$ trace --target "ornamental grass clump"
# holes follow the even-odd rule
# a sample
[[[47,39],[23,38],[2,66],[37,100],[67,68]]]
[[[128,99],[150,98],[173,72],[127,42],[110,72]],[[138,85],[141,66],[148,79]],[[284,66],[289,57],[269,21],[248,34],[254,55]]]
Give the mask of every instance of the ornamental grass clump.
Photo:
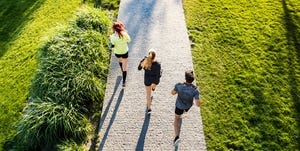
[[[110,19],[106,17],[102,17],[107,15],[108,14],[103,11],[100,11],[95,9],[89,8],[82,10],[77,16],[75,22],[76,25],[81,28],[86,29],[91,29],[99,32],[106,33],[110,27]]]
[[[86,31],[78,28],[73,28],[65,31],[48,41],[48,42],[45,46],[41,48],[40,62],[41,66],[37,72],[36,77],[33,81],[32,91],[31,96],[34,98],[41,98],[48,97],[58,103],[68,103],[85,107],[91,103],[101,100],[104,95],[104,90],[108,68],[109,54],[104,46],[100,46],[101,40],[104,44],[105,37],[97,32],[90,30]]]
[[[64,104],[58,104],[54,102],[50,102],[44,100],[38,103],[31,103],[26,110],[22,120],[18,123],[17,136],[16,140],[17,144],[17,149],[21,150],[26,149],[30,150],[32,149],[39,150],[45,147],[49,146],[62,140],[70,139],[80,140],[84,140],[88,133],[89,129],[88,123],[88,119],[73,106]],[[23,143],[26,142],[26,144]]]
[[[80,24],[85,26],[78,27],[71,21],[71,26],[62,31],[42,45],[39,56],[39,67],[33,80],[30,94],[30,98],[26,109],[25,109],[23,117],[17,126],[16,145],[18,150],[38,150],[46,148],[55,148],[56,145],[69,140],[79,143],[84,142],[87,138],[88,134],[93,131],[90,122],[94,112],[99,109],[104,97],[107,76],[110,56],[107,46],[108,40],[107,34],[110,23],[110,19],[101,10],[91,9],[90,8],[77,14],[77,18],[81,20]]]

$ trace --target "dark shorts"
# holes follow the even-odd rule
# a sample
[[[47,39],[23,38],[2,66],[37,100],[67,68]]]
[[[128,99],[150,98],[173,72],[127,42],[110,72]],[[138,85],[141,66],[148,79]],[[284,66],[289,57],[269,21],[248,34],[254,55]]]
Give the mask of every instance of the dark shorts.
[[[145,86],[152,86],[150,85],[154,84],[158,85],[159,83],[160,82],[156,80],[149,78],[151,79],[144,79],[144,82]]]
[[[128,52],[124,54],[116,54],[114,55],[118,58],[128,58]]]
[[[183,110],[176,107],[175,110],[175,114],[180,115],[181,115],[185,112],[183,111],[187,112],[189,112],[187,111],[191,108],[187,109],[185,109]]]

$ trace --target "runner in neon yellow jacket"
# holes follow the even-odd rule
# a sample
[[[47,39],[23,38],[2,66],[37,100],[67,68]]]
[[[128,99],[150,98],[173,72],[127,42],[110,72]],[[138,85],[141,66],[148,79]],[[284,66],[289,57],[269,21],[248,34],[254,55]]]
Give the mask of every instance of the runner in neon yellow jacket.
[[[129,49],[127,44],[131,41],[131,39],[129,35],[125,32],[123,36],[124,37],[120,37],[117,33],[112,34],[110,37],[110,41],[113,46],[114,44],[114,47],[112,49],[114,53],[120,55],[125,54],[127,53]]]
[[[127,73],[126,69],[127,67],[128,57],[128,53],[129,47],[128,49],[128,44],[131,40],[131,39],[127,32],[123,23],[119,21],[115,22],[114,21],[112,28],[114,32],[110,37],[110,46],[113,51],[115,55],[118,59],[119,64],[121,68],[123,79],[123,86],[125,86]]]

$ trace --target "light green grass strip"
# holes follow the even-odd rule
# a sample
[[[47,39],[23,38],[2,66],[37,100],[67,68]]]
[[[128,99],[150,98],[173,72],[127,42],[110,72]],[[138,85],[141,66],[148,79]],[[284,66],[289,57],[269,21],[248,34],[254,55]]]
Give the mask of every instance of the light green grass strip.
[[[14,123],[19,119],[26,99],[27,99],[31,80],[37,68],[37,60],[36,62],[37,49],[42,42],[44,38],[55,34],[57,26],[63,26],[67,24],[69,19],[73,17],[74,13],[81,4],[81,0],[47,0],[39,7],[37,9],[34,3],[31,7],[35,7],[35,10],[30,8],[23,9],[29,11],[22,14],[24,15],[31,14],[26,21],[15,37],[12,41],[7,41],[9,44],[6,52],[0,59],[0,135],[0,151],[3,144],[6,140],[11,138],[15,131]],[[17,0],[15,0],[15,3],[21,3]],[[13,24],[9,26],[19,26]],[[1,15],[9,15],[7,14],[0,14]],[[16,12],[10,12],[13,14]]]

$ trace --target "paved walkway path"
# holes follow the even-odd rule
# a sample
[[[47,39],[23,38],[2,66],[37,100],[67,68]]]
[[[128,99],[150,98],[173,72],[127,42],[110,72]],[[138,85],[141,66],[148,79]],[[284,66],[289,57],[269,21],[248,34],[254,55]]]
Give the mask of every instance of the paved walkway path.
[[[182,119],[182,123],[180,135],[181,141],[177,147],[173,146],[174,133],[173,126],[175,102],[176,97],[169,93],[176,83],[180,82],[184,82],[184,72],[188,69],[193,69],[192,60],[181,0],[121,0],[118,19],[124,22],[133,42],[129,43],[130,49],[129,54],[127,86],[123,89],[121,83],[121,72],[116,58],[112,55],[105,97],[100,125],[100,139],[99,150],[111,151],[128,150],[198,150],[206,150],[206,146],[204,136],[200,111],[199,107],[193,106],[187,114]],[[140,60],[146,55],[149,48],[155,48],[157,51],[157,60],[161,62],[163,71],[163,75],[160,83],[153,95],[152,108],[152,112],[150,116],[145,114],[146,108],[146,99],[145,90],[143,82],[143,71],[138,71],[137,68]]]

